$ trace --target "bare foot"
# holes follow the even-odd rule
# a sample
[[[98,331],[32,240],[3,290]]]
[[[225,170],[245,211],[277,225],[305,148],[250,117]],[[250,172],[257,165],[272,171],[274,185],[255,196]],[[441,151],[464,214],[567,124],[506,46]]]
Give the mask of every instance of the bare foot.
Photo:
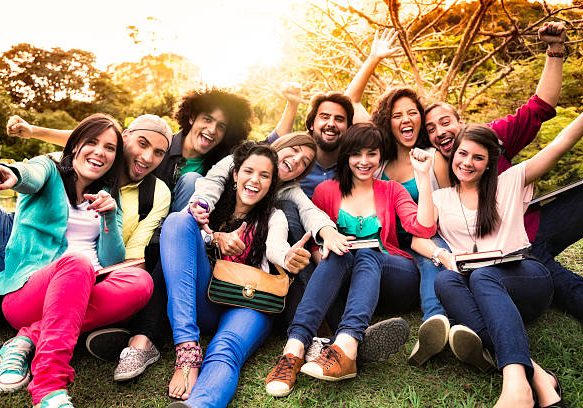
[[[526,378],[524,366],[517,364],[508,364],[503,369],[503,382],[501,394],[494,407],[495,408],[530,408],[534,406],[534,401],[531,387]]]
[[[190,397],[190,392],[195,384],[198,377],[199,372],[199,368],[177,368],[169,384],[169,396],[172,398],[186,400]],[[187,374],[185,374],[185,370],[189,370]]]
[[[177,353],[176,368],[168,387],[168,393],[170,397],[185,400],[189,398],[192,389],[197,380],[199,373],[202,360],[202,352],[197,342],[189,341],[177,345],[176,348]]]

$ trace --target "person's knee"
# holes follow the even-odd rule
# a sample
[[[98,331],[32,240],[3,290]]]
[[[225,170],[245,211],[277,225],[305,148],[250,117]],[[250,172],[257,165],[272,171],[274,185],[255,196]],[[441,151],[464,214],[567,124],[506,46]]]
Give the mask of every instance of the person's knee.
[[[202,177],[202,175],[196,172],[188,172],[180,177],[177,182],[174,191],[177,192],[184,192],[192,190],[194,193],[196,180]]]
[[[154,290],[154,285],[152,277],[146,270],[138,268],[132,268],[127,274],[125,281],[127,282],[128,290],[128,295],[136,300],[136,302],[144,305],[148,302],[152,295]]]
[[[198,226],[191,214],[184,212],[175,212],[168,215],[163,224],[161,234],[161,239],[179,235],[183,233],[186,229],[192,228],[198,231]]]
[[[79,252],[72,252],[61,257],[58,262],[58,266],[54,271],[65,273],[75,279],[95,281],[96,275],[95,269],[89,257]]]
[[[446,291],[457,283],[457,277],[455,276],[455,272],[442,271],[435,276],[434,287],[435,292],[438,297]]]

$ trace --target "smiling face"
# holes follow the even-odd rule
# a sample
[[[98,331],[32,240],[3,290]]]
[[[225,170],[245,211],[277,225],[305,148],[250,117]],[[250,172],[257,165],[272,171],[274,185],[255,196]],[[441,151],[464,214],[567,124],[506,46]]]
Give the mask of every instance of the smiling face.
[[[157,132],[148,130],[138,129],[140,130],[127,130],[123,132],[124,146],[124,156],[126,164],[126,174],[131,182],[137,182],[141,180],[148,174],[157,168],[161,162],[169,146],[166,137]]]
[[[472,141],[464,139],[460,143],[458,149],[455,151],[452,162],[452,168],[453,172],[460,182],[462,184],[477,185],[487,168],[489,160],[488,150],[482,145]]]
[[[110,128],[95,137],[89,137],[73,149],[73,159],[72,164],[77,176],[77,182],[86,187],[103,176],[112,166],[116,157],[117,143],[117,136],[114,130]]]
[[[381,159],[380,150],[378,149],[362,148],[359,152],[350,155],[348,161],[349,167],[352,173],[354,181],[366,181],[370,180],[374,177],[374,173],[379,167]]]
[[[417,141],[422,124],[421,121],[421,115],[414,100],[408,97],[402,97],[395,101],[391,115],[391,131],[397,144],[410,149],[414,147]]]
[[[347,114],[344,108],[339,104],[329,101],[323,101],[318,107],[314,122],[310,130],[319,148],[327,152],[332,152],[338,148],[341,138],[345,133],[347,129]]]
[[[224,137],[227,129],[228,123],[226,116],[222,110],[218,108],[209,113],[199,113],[192,122],[192,126],[185,140],[183,148],[183,156],[187,158],[199,157],[208,153],[215,147],[220,144]]]
[[[265,197],[271,185],[274,171],[273,165],[271,161],[267,156],[252,154],[242,164],[238,171],[233,174],[236,185],[236,206],[235,211],[238,213],[247,213],[258,203]]]
[[[295,145],[297,146],[285,147],[277,152],[278,158],[278,167],[279,177],[282,182],[293,180],[300,176],[310,165],[314,159],[316,152],[305,145]]]
[[[462,130],[463,122],[457,118],[452,110],[446,106],[437,106],[426,113],[426,127],[431,144],[441,152],[444,157],[448,158],[451,156],[453,145],[455,138]]]

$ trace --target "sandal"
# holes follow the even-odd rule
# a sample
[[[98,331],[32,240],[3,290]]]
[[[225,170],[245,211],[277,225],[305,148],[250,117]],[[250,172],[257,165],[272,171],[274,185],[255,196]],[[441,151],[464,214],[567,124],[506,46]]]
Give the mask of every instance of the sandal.
[[[199,345],[186,343],[176,346],[176,356],[175,371],[181,368],[184,384],[185,394],[190,394],[189,383],[189,376],[191,368],[201,368],[203,357],[202,349]]]

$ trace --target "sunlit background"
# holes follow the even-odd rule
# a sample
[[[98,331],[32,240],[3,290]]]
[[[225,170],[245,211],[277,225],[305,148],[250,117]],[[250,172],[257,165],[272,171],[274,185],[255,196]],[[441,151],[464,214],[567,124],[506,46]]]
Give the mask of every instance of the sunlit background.
[[[25,42],[44,48],[60,47],[64,49],[77,48],[91,51],[96,55],[98,68],[105,69],[109,64],[137,60],[144,55],[170,52],[184,56],[200,67],[202,80],[210,84],[228,86],[241,82],[251,66],[270,66],[280,62],[285,41],[285,18],[290,16],[293,6],[302,0],[168,0],[164,1],[140,0],[102,0],[98,2],[82,2],[75,0],[44,1],[34,0],[23,2],[13,1],[7,4],[8,11],[3,17],[0,39],[0,53],[8,50],[12,45]],[[138,35],[131,37],[136,31],[127,27],[135,27]]]

